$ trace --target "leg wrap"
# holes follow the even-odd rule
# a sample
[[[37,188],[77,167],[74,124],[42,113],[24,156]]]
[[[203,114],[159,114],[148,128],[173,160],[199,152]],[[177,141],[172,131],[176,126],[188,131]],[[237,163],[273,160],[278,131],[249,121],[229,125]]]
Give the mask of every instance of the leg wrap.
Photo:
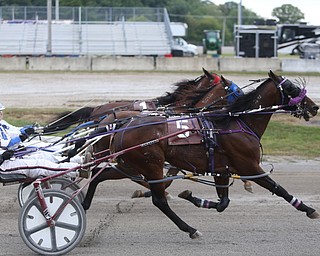
[[[273,188],[271,192],[274,194],[275,194],[280,197],[283,197],[287,202],[291,203],[291,201],[293,198],[293,196],[288,193],[282,186],[273,181]]]
[[[209,200],[197,198],[192,196],[192,192],[191,191],[187,191],[187,193],[180,197],[185,199],[191,202],[196,206],[200,208],[205,208],[209,209],[213,208],[217,210],[219,212],[221,212],[227,208],[230,201],[228,198],[229,197],[223,197],[220,202],[214,202]]]
[[[302,202],[298,199],[294,197],[292,197],[292,200],[290,202],[291,205],[297,209],[299,209],[299,205],[300,206]]]
[[[193,197],[193,202],[197,207],[202,208],[217,208],[218,203],[213,202],[205,199],[201,199],[199,198]]]
[[[282,197],[294,207],[298,210],[304,212],[309,216],[315,212],[315,211],[313,208],[306,206],[303,202],[289,194],[286,190],[276,183],[274,181],[273,193],[274,193],[278,196]]]

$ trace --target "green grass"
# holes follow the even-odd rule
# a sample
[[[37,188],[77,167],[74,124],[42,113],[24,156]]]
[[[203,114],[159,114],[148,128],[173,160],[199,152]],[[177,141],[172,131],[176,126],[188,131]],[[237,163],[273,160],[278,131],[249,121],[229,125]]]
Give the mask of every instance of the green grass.
[[[305,126],[288,124],[277,121],[271,121],[269,124],[267,129],[261,140],[262,146],[263,146],[264,154],[269,155],[292,156],[300,156],[306,158],[310,158],[319,157],[320,149],[320,127],[312,126]]]

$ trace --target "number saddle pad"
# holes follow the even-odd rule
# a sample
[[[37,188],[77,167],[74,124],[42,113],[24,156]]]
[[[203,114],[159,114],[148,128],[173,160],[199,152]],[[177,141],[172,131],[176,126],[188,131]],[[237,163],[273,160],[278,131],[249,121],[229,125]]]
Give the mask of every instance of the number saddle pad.
[[[182,119],[174,121],[171,119],[176,119],[176,117],[171,117],[173,118],[168,118],[168,134],[172,134],[176,132],[188,129],[195,129],[192,131],[188,131],[169,138],[168,140],[168,144],[171,145],[180,145],[197,144],[201,144],[203,141],[203,136],[201,132],[200,131],[200,126],[197,118],[187,119]]]
[[[133,103],[133,107],[135,111],[142,111],[146,110],[153,111],[157,109],[155,102],[151,101],[137,101]]]

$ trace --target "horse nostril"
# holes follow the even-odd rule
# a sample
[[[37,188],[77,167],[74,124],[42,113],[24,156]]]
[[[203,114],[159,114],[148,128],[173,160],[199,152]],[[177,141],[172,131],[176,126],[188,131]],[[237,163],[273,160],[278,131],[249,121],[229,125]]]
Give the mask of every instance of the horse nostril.
[[[316,105],[312,107],[313,111],[318,111],[319,110],[319,106],[317,105]]]

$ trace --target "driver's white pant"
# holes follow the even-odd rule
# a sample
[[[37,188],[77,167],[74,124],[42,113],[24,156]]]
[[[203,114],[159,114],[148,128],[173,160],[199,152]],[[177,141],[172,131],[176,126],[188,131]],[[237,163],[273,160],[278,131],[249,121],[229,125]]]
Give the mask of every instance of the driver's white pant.
[[[56,163],[61,161],[65,159],[67,157],[62,157],[61,155],[46,151],[40,150],[39,151],[33,152],[29,154],[23,156],[23,158],[38,159],[43,159],[51,161]],[[76,155],[76,156],[71,158],[70,161],[70,162],[74,162],[80,164],[81,164],[83,159],[80,156]]]
[[[23,159],[5,160],[0,166],[1,172],[6,173],[10,172],[11,173],[23,174],[31,178],[36,178],[40,176],[50,176],[56,174],[60,171],[65,171],[72,168],[76,168],[74,170],[69,172],[64,176],[73,177],[71,178],[79,176],[77,170],[80,164],[72,162],[57,163],[44,159],[22,158]]]

